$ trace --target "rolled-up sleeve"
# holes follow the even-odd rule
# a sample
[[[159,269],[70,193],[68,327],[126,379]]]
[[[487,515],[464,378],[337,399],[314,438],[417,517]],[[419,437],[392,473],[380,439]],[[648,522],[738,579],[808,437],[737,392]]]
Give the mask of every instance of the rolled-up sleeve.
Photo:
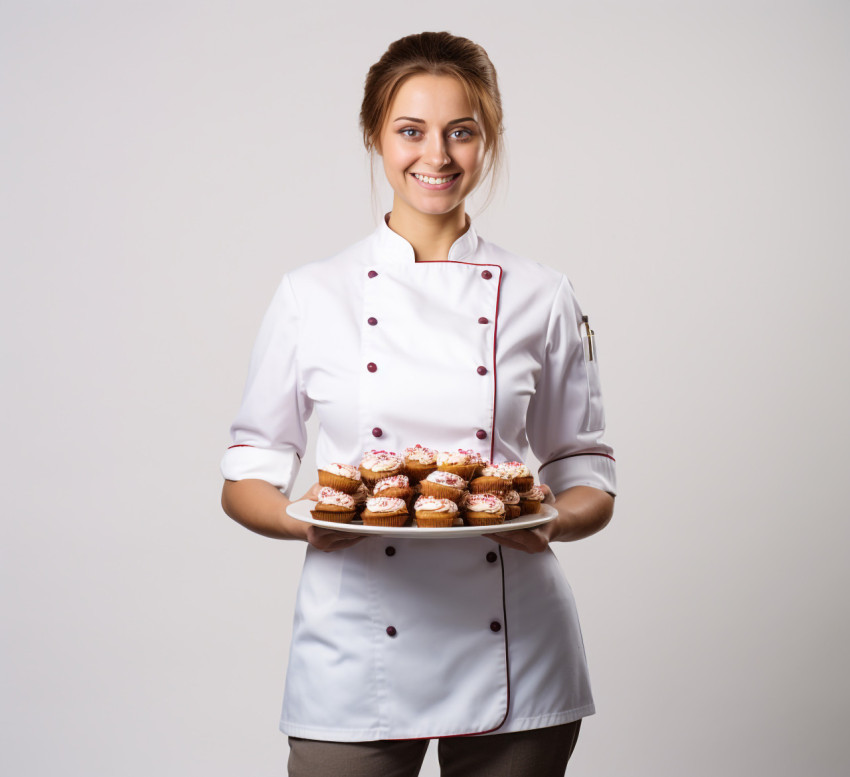
[[[288,275],[282,281],[265,315],[253,349],[248,376],[240,408],[231,428],[232,443],[225,453],[221,463],[222,474],[226,480],[260,479],[268,481],[289,496],[306,446],[306,422],[313,408],[301,384],[298,363],[298,343],[299,321],[297,303]]]
[[[612,448],[603,441],[605,425],[599,381],[597,353],[591,361],[587,352],[587,344],[582,332],[582,314],[569,281],[563,276],[555,296],[548,323],[543,362],[535,390],[530,402],[527,419],[527,434],[532,451],[542,464],[539,474],[540,481],[548,485],[556,494],[570,487],[582,485],[598,488],[612,494],[616,494],[616,472]]]

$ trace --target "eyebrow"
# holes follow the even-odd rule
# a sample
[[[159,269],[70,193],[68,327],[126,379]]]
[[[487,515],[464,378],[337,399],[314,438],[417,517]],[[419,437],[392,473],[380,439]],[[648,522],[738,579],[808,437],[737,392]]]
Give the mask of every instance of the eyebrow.
[[[406,121],[425,124],[425,120],[417,118],[413,117],[401,116],[394,119],[395,122],[400,121]],[[472,117],[462,117],[448,122],[448,126],[449,125],[457,124],[469,121],[477,124],[477,121]]]

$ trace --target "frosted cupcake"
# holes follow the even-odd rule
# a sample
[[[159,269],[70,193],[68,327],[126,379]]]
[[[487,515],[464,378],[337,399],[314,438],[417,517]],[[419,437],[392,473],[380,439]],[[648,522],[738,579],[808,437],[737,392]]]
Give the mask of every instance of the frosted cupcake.
[[[318,477],[319,485],[328,487],[349,494],[353,494],[357,491],[361,484],[361,476],[358,468],[354,466],[343,464],[331,463],[319,468],[318,473]]]
[[[500,465],[485,463],[479,471],[478,476],[472,479],[469,484],[469,490],[473,493],[492,493],[498,495],[504,494],[511,488],[512,478],[511,474]]]
[[[473,494],[469,493],[464,500],[465,514],[465,520],[469,525],[478,526],[495,525],[505,523],[505,511],[504,504],[500,498],[491,494]]]
[[[439,498],[447,498],[457,503],[463,495],[466,489],[467,483],[461,476],[448,472],[438,471],[433,472],[420,482],[419,486],[423,496],[427,496]]]
[[[532,488],[534,482],[532,474],[529,468],[522,462],[512,461],[514,462],[505,462],[499,465],[499,469],[511,479],[512,483],[512,488],[518,492],[525,492]]]
[[[396,453],[380,450],[372,450],[364,453],[359,468],[362,480],[369,488],[373,488],[377,481],[386,477],[401,474],[402,466],[402,460]]]
[[[458,508],[455,502],[449,499],[444,499],[426,496],[420,496],[414,506],[417,527],[426,528],[447,528],[453,525],[458,515]]]
[[[514,490],[509,490],[507,493],[500,497],[505,505],[506,519],[507,520],[518,518],[522,513],[520,505],[520,498],[518,492]]]
[[[318,499],[315,509],[311,510],[312,517],[317,520],[339,523],[348,523],[356,516],[355,501],[353,496],[344,492],[328,487],[324,487],[319,490]]]
[[[471,450],[459,449],[453,452],[450,451],[437,453],[437,469],[440,471],[449,472],[461,476],[464,480],[469,481],[474,475],[476,471],[482,463],[480,455]]]
[[[376,483],[372,491],[373,496],[394,497],[404,499],[406,503],[409,503],[413,495],[413,490],[406,475],[396,475],[383,478]]]
[[[437,454],[434,450],[418,444],[412,447],[403,450],[404,469],[412,484],[418,483],[437,468],[436,458]]]
[[[366,500],[365,508],[362,514],[363,525],[391,527],[398,527],[403,526],[409,517],[406,503],[403,499],[392,497],[371,497]]]
[[[521,510],[523,514],[534,514],[539,513],[541,505],[545,498],[545,494],[539,486],[534,486],[527,491],[519,493]]]

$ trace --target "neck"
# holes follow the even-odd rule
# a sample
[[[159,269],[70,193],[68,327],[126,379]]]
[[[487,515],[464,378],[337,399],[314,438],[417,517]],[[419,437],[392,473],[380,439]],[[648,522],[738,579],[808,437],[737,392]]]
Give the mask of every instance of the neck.
[[[451,245],[468,230],[467,218],[462,203],[451,212],[443,214],[424,214],[408,207],[394,197],[393,207],[388,223],[390,228],[409,242],[414,249],[415,261],[419,262],[432,261],[446,261]]]

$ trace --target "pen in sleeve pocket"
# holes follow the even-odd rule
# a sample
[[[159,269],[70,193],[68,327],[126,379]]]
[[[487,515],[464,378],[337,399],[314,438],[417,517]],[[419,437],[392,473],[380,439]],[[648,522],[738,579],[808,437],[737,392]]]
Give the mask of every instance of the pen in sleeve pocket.
[[[594,361],[594,354],[593,350],[594,340],[594,334],[589,325],[589,317],[586,315],[582,315],[582,322],[585,327],[587,338],[587,361]]]

